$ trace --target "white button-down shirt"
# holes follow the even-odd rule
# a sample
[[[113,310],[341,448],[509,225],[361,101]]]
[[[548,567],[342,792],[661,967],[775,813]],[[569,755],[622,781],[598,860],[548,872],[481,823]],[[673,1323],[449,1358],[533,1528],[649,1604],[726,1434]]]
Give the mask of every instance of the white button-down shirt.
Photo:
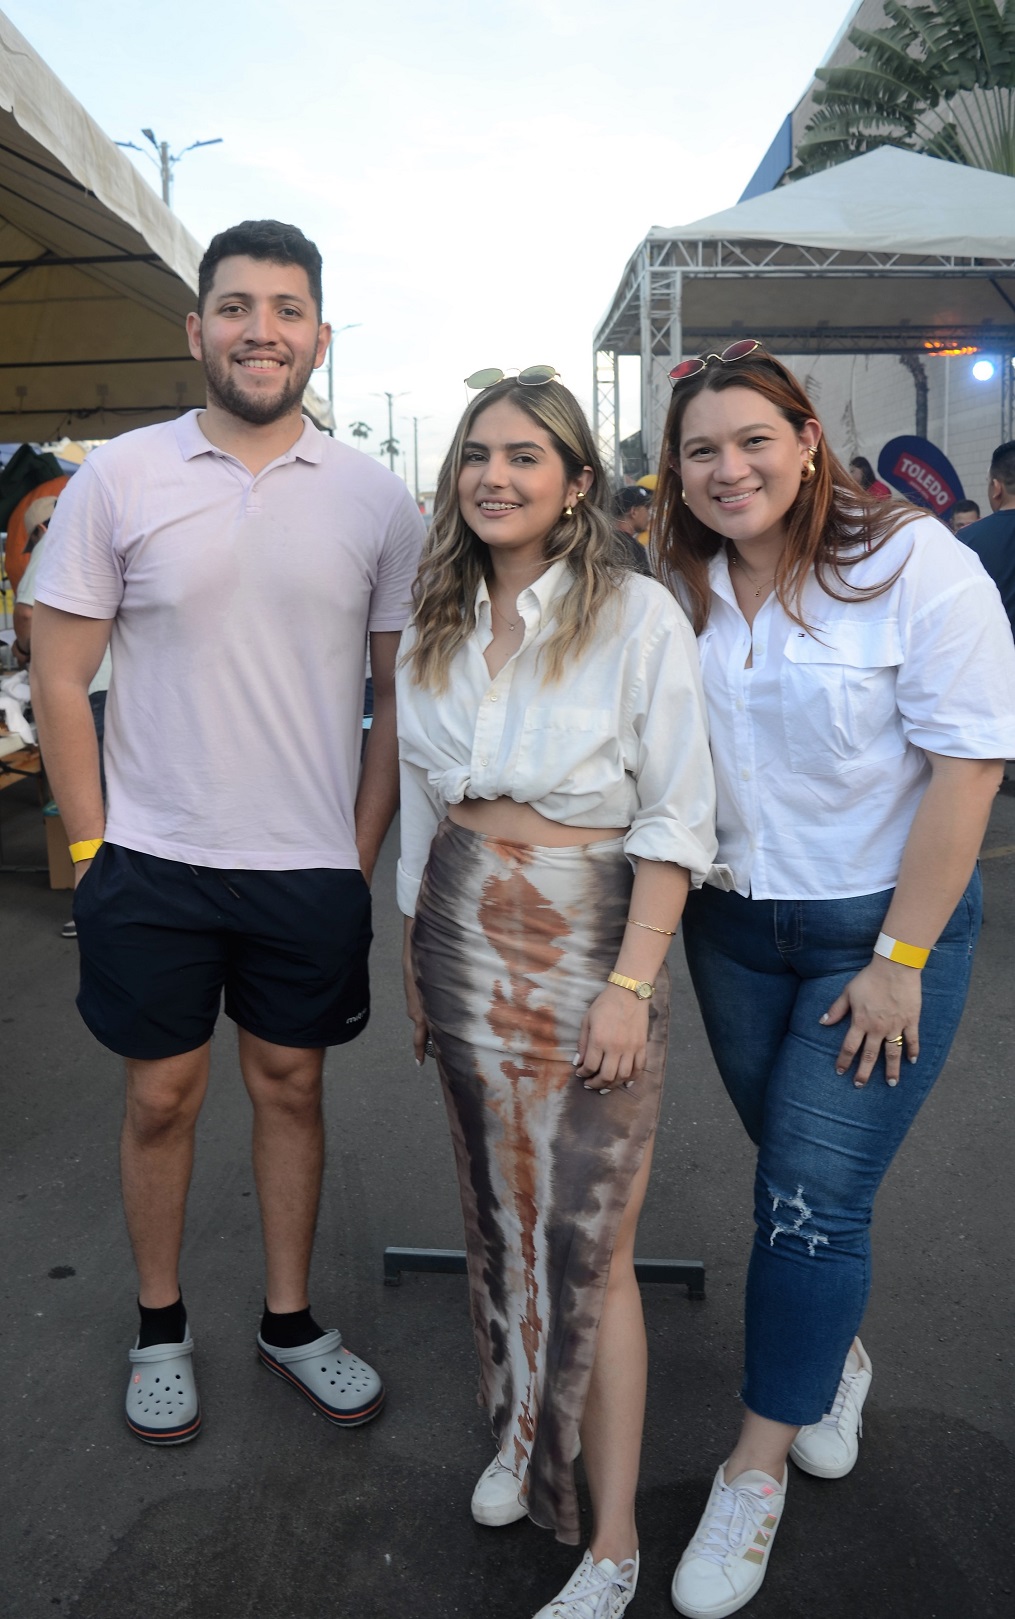
[[[401,858],[398,870],[398,902],[412,916],[433,835],[448,806],[467,798],[493,800],[504,796],[530,805],[550,820],[581,828],[628,827],[624,845],[630,856],[676,863],[688,869],[696,887],[705,879],[715,856],[714,791],[694,637],[683,611],[660,584],[631,573],[612,607],[607,604],[592,644],[578,657],[569,659],[561,680],[548,683],[540,654],[555,626],[555,603],[571,582],[567,562],[557,562],[517,599],[517,609],[526,626],[521,647],[492,679],[483,654],[493,635],[489,594],[484,582],[477,595],[477,628],[452,661],[449,689],[440,695],[417,685],[403,657],[415,640],[412,626],[403,635],[397,682],[401,775]]]
[[[895,885],[909,828],[931,773],[925,750],[962,759],[1015,757],[1015,646],[996,588],[972,554],[935,519],[921,517],[903,526],[882,548],[842,571],[848,585],[864,588],[902,572],[887,592],[867,601],[839,602],[826,594],[812,575],[804,587],[801,615],[814,633],[802,629],[770,595],[749,627],[735,599],[724,549],[711,561],[711,614],[699,642],[717,784],[719,859],[730,867],[737,892],[770,899],[836,898],[875,892]]]

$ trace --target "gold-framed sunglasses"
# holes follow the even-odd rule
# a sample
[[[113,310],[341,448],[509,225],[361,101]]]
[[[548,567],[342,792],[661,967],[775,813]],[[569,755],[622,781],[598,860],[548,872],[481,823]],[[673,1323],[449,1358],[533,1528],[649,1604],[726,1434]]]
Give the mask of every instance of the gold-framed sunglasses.
[[[540,386],[558,377],[560,373],[551,365],[532,365],[517,372],[514,379],[523,386]],[[509,374],[499,368],[484,368],[474,372],[464,380],[467,387],[474,390],[486,389],[508,379]]]
[[[720,353],[711,353],[683,361],[667,373],[671,384],[675,387],[681,382],[700,374],[712,360],[729,365],[745,359],[761,350],[763,346],[759,340],[744,339],[731,344]]]

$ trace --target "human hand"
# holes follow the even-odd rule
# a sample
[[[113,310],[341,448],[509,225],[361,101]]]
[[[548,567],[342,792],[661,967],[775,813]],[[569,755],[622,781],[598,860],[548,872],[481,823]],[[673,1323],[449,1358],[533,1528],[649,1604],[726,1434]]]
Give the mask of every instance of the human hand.
[[[920,971],[875,955],[870,964],[849,981],[842,992],[820,1019],[822,1024],[836,1024],[849,1012],[851,1016],[850,1026],[836,1059],[836,1073],[845,1074],[859,1054],[859,1061],[853,1083],[859,1088],[865,1087],[883,1045],[887,1085],[894,1087],[899,1082],[903,1049],[910,1063],[915,1063],[919,1054],[919,1021],[922,999]],[[896,1039],[901,1033],[903,1044]]]
[[[629,1088],[646,1067],[649,1003],[638,999],[633,993],[618,986],[608,984],[588,1009],[582,1023],[575,1062],[577,1077],[585,1082],[586,1088],[605,1092],[622,1085]]]

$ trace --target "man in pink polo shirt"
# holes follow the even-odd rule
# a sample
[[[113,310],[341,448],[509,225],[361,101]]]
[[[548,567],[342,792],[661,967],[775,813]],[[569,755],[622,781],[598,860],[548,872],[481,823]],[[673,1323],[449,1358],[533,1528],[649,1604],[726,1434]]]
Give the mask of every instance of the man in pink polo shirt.
[[[331,328],[321,321],[321,255],[293,226],[256,220],[215,237],[199,267],[198,311],[187,317],[190,350],[205,370],[207,409],[124,435],[93,451],[61,499],[36,589],[32,688],[47,765],[76,864],[75,914],[81,953],[80,1012],[94,1035],[126,1059],[127,1097],[120,1158],[127,1223],[139,1275],[140,1334],[131,1355],[126,1421],[143,1441],[180,1444],[196,1436],[201,1419],[178,1267],[197,1116],[207,1087],[210,1041],[221,999],[238,1028],[240,1066],[254,1108],[253,1156],[266,1255],[265,1309],[257,1339],[261,1359],[339,1426],[368,1421],[383,1403],[381,1378],[313,1319],[306,1290],[323,1164],[321,1093],[324,1049],[359,1035],[369,1015],[370,876],[398,799],[393,669],[423,535],[422,522],[404,483],[366,456],[323,435],[300,413],[304,389],[327,352]],[[87,689],[108,644],[114,653],[105,740],[108,804],[104,813]],[[368,640],[375,694],[374,725],[360,774],[360,721]]]

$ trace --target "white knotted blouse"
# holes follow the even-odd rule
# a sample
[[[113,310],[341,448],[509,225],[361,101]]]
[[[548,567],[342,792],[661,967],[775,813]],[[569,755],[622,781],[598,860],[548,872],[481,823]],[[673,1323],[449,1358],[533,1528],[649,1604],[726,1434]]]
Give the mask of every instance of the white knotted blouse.
[[[568,662],[560,682],[546,682],[540,654],[554,627],[556,603],[571,582],[568,564],[558,561],[518,597],[517,609],[525,625],[523,644],[493,679],[483,657],[493,633],[489,592],[483,582],[477,595],[477,628],[454,657],[448,690],[438,694],[417,685],[405,658],[416,637],[412,625],[403,634],[397,678],[397,697],[401,784],[401,855],[397,877],[398,906],[412,916],[433,835],[448,806],[470,799],[509,798],[530,805],[547,819],[581,828],[628,827],[624,845],[628,856],[676,863],[689,870],[694,887],[704,882],[716,854],[714,789],[694,635],[683,611],[661,584],[633,573],[625,579],[614,608],[607,608],[591,646]]]

